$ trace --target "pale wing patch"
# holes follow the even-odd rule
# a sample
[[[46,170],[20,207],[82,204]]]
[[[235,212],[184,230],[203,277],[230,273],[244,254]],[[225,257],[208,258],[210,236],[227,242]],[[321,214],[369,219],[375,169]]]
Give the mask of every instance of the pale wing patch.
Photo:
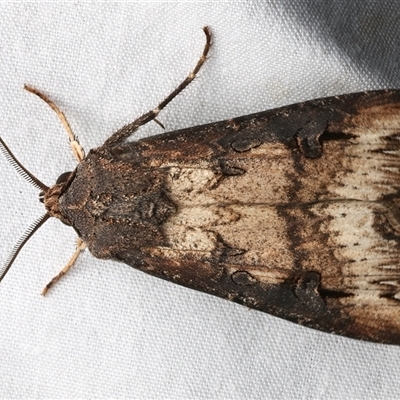
[[[382,105],[361,110],[359,114],[351,118],[346,124],[349,128],[345,129],[345,132],[354,136],[349,145],[344,148],[344,152],[341,156],[343,160],[343,169],[335,178],[336,185],[330,185],[331,191],[345,199],[376,200],[385,195],[398,193],[400,185],[400,108],[386,105]]]
[[[381,219],[387,226],[388,231],[393,230],[387,217],[392,212],[391,208],[378,203],[354,201],[333,202],[327,206],[323,203],[315,205],[311,210],[323,220],[320,230],[328,235],[327,245],[332,248],[334,256],[342,264],[339,276],[325,276],[324,269],[320,268],[323,284],[327,287],[343,290],[350,290],[353,294],[357,294],[366,297],[383,295],[387,292],[384,281],[391,280],[390,286],[400,293],[400,250],[397,240],[383,239],[383,233],[377,229],[377,217]]]
[[[169,166],[169,173],[167,179],[167,186],[172,200],[181,205],[231,204],[235,203],[248,204],[275,204],[288,202],[290,198],[290,191],[292,183],[288,178],[288,172],[294,173],[295,167],[291,156],[291,152],[285,145],[277,143],[266,143],[247,152],[241,157],[236,155],[233,161],[235,167],[243,170],[244,174],[236,176],[222,176],[217,168],[204,168],[185,166]]]
[[[240,265],[235,266],[235,257],[231,258],[229,263],[233,272],[246,266],[246,270],[259,280],[271,283],[277,283],[291,275],[293,268],[293,259],[288,244],[286,232],[286,222],[284,218],[280,217],[274,207],[263,205],[252,206],[234,205],[225,207],[213,205],[208,207],[202,206],[180,208],[179,212],[168,220],[164,225],[165,236],[169,242],[169,249],[191,253],[195,251],[203,253],[198,255],[199,258],[210,257],[212,252],[217,250],[223,244],[227,245],[231,248],[246,250],[244,254],[240,255]],[[166,249],[165,257],[171,253]],[[223,243],[219,241],[221,237]],[[162,248],[158,248],[159,253]]]

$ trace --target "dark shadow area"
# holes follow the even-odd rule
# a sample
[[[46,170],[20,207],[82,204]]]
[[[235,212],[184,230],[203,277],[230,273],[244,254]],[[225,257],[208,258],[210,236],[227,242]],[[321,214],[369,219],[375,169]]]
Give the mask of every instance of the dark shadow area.
[[[300,1],[283,0],[264,4],[262,12],[267,13],[277,9],[289,15],[309,30],[312,37],[321,42],[330,43],[349,58],[354,64],[362,66],[364,70],[369,71],[374,78],[383,85],[395,87],[400,87],[400,2],[395,0],[391,1],[366,0],[362,1],[349,0],[321,1],[314,0]]]

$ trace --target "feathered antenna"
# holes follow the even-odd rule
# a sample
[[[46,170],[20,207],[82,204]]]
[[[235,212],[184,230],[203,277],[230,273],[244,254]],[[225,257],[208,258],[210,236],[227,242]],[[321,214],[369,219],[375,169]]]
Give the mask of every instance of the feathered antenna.
[[[32,224],[17,242],[2,268],[0,268],[0,282],[4,277],[9,270],[12,265],[18,254],[29,239],[36,231],[36,230],[51,216],[47,213],[43,215]],[[25,179],[32,185],[37,188],[42,190],[41,195],[50,188],[44,184],[26,169],[17,159],[2,139],[0,137],[0,151],[4,154],[6,158],[19,174]]]
[[[17,159],[2,139],[0,137],[0,151],[4,154],[6,158],[18,173],[32,185],[37,188],[45,192],[50,188],[44,184],[37,178],[26,169]]]
[[[6,261],[4,265],[0,270],[0,283],[9,270],[17,256],[23,247],[29,239],[50,216],[47,212],[39,218],[32,224],[31,224],[27,230],[18,241],[11,252]]]

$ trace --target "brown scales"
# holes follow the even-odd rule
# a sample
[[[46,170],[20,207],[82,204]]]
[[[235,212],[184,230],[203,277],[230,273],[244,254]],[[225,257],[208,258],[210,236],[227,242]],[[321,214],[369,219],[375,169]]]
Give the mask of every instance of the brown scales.
[[[102,147],[90,151],[66,181],[50,189],[44,197],[47,211],[72,226],[95,257],[117,260],[161,278],[234,301],[310,327],[355,338],[379,342],[400,344],[400,219],[399,214],[400,90],[359,93],[316,100],[242,117],[155,136],[129,143],[124,142],[138,127],[156,118],[160,110],[193,80],[206,58],[210,44],[210,33],[206,28],[207,42],[203,55],[192,74],[159,106],[111,136]]]

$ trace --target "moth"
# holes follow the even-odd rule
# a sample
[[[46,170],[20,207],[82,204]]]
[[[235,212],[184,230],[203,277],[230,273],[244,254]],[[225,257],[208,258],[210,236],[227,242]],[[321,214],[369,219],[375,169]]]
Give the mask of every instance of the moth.
[[[218,296],[305,326],[353,338],[391,344],[400,343],[400,90],[382,90],[344,95],[314,100],[228,120],[166,133],[131,142],[126,141],[141,126],[156,119],[160,111],[194,79],[207,58],[211,43],[210,29],[205,27],[206,42],[202,55],[193,71],[170,95],[155,108],[110,136],[101,147],[92,150],[85,156],[64,115],[45,95],[30,87],[25,87],[46,101],[57,113],[68,132],[78,164],[74,171],[62,174],[55,185],[48,187],[27,171],[0,138],[1,149],[20,173],[41,190],[40,198],[47,213],[37,221],[20,240],[5,265],[1,277],[5,275],[18,253],[29,238],[49,217],[55,217],[74,228],[79,238],[77,248],[70,262],[45,288],[45,292],[68,270],[86,246],[95,257],[120,261],[149,274],[194,289]]]

